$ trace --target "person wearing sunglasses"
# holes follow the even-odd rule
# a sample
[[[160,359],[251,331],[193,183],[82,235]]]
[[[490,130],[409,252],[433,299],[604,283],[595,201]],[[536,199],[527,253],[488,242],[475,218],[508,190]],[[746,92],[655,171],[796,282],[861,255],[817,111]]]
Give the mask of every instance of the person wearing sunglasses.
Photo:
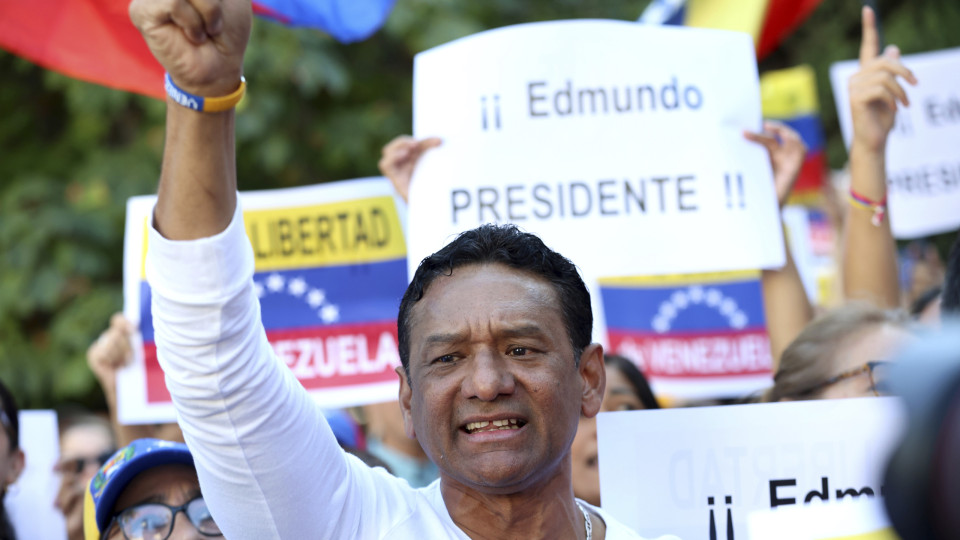
[[[222,534],[209,511],[201,493],[192,455],[185,444],[154,439],[138,439],[115,453],[100,469],[91,481],[85,494],[84,507],[84,528],[85,540],[194,540],[214,537],[221,538]]]
[[[60,445],[60,459],[55,468],[60,484],[54,503],[56,507],[64,516],[67,530],[67,540],[83,540],[83,504],[84,494],[92,478],[103,464],[113,455],[117,447],[112,429],[108,420],[97,415],[85,412],[76,412],[61,416]]]
[[[774,386],[765,394],[764,401],[783,401],[877,396],[883,393],[883,379],[888,363],[885,359],[890,358],[909,340],[908,319],[900,312],[883,310],[866,305],[852,304],[831,311],[807,326],[783,353],[779,368],[774,378]]]

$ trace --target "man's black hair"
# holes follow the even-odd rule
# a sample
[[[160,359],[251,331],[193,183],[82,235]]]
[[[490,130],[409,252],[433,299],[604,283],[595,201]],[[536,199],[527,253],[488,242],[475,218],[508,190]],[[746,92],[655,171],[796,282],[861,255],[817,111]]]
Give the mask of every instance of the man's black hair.
[[[549,248],[535,235],[521,231],[514,225],[500,225],[486,224],[472,230],[464,232],[442,249],[424,259],[420,264],[400,303],[398,318],[398,347],[401,361],[409,381],[410,329],[410,317],[413,306],[422,299],[427,289],[434,279],[442,275],[450,276],[459,267],[480,264],[500,264],[548,281],[557,293],[562,317],[575,355],[574,360],[577,365],[584,349],[590,344],[593,321],[589,293],[575,266],[571,261]]]

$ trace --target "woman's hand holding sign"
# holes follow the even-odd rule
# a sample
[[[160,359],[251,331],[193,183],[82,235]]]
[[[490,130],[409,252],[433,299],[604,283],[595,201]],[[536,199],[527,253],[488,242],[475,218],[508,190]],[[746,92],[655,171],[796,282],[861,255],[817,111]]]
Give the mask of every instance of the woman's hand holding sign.
[[[401,135],[390,141],[382,150],[382,156],[378,164],[381,173],[389,179],[397,193],[404,201],[408,201],[409,187],[413,173],[420,158],[427,150],[441,146],[442,140],[435,137],[418,140],[408,135]]]
[[[807,150],[806,146],[799,134],[788,126],[779,122],[767,121],[763,123],[764,131],[760,133],[744,132],[744,137],[765,147],[769,155],[774,176],[775,189],[780,207],[784,206],[799,176],[803,165]]]

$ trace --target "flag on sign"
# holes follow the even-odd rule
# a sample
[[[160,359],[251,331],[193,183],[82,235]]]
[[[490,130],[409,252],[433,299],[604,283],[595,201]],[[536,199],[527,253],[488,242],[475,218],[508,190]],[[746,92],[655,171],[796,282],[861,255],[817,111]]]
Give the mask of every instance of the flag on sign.
[[[649,379],[656,393],[668,396],[693,399],[739,397],[770,385],[772,364],[758,271],[705,274],[600,279],[601,293],[608,332],[608,342],[612,351],[633,360]]]
[[[288,189],[240,193],[244,224],[256,264],[250,292],[259,300],[261,319],[273,351],[322,407],[335,408],[389,400],[396,398],[398,379],[395,368],[399,366],[396,320],[400,300],[407,286],[406,249],[403,227],[390,184],[386,179],[367,179]],[[148,220],[155,196],[131,198],[128,209],[125,263],[125,315],[138,322],[143,345],[133,363],[131,379],[125,384],[130,400],[120,405],[126,422],[164,421],[173,409],[158,360],[151,309],[151,289],[144,273]]]
[[[762,109],[765,118],[785,123],[799,133],[807,147],[807,155],[794,189],[793,194],[801,199],[814,193],[818,193],[823,185],[827,165],[825,153],[825,138],[819,115],[819,104],[817,94],[815,73],[810,66],[803,65],[792,68],[765,72],[760,78]]]
[[[164,100],[163,71],[128,16],[129,0],[11,0],[0,2],[0,47],[44,67],[79,79]],[[253,2],[254,13],[290,26],[311,27],[325,32],[342,42],[347,43],[367,38],[383,24],[396,0],[259,0]]]

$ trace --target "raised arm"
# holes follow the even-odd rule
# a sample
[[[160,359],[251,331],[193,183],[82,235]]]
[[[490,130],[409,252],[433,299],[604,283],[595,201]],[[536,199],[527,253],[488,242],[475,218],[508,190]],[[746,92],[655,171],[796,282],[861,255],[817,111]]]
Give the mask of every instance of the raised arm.
[[[868,7],[864,7],[862,15],[863,25],[860,55],[860,70],[849,80],[849,91],[853,128],[853,137],[850,149],[851,193],[849,194],[851,207],[844,224],[844,249],[842,267],[844,296],[848,300],[864,300],[883,308],[899,308],[900,300],[896,247],[892,234],[889,217],[886,212],[886,180],[885,149],[888,135],[894,125],[898,104],[909,106],[908,97],[896,77],[900,77],[912,84],[917,84],[913,74],[901,63],[899,50],[894,46],[889,46],[879,55],[879,41],[874,12]]]
[[[131,16],[153,52],[169,72],[176,99],[168,99],[167,134],[158,200],[149,236],[146,272],[151,288],[151,306],[159,361],[187,444],[191,449],[204,497],[220,528],[228,538],[278,538],[353,537],[364,508],[351,484],[350,461],[345,457],[318,407],[286,366],[275,357],[262,325],[257,297],[253,290],[254,258],[237,203],[232,99],[221,99],[241,91],[242,60],[250,29],[251,7],[250,0],[135,0],[130,7]],[[190,110],[185,94],[214,99],[203,104],[224,109],[219,112]],[[304,505],[313,503],[308,518],[304,518]]]
[[[210,236],[224,230],[233,216],[236,203],[236,174],[233,107],[221,112],[197,112],[168,98],[165,148],[154,225],[161,234],[172,240],[186,240]],[[250,0],[133,0],[129,9],[132,21],[142,34],[155,57],[167,71],[174,85],[186,93],[207,98],[219,98],[233,94],[241,85],[244,52],[249,38],[252,10]]]
[[[782,269],[763,269],[761,277],[765,312],[773,362],[773,372],[777,371],[781,354],[813,317],[813,311],[789,249],[786,250],[786,263]],[[806,147],[798,133],[784,124],[765,121],[763,133],[746,132],[744,135],[747,139],[762,145],[766,148],[770,156],[778,202],[781,208],[785,204],[800,173],[806,153]]]

